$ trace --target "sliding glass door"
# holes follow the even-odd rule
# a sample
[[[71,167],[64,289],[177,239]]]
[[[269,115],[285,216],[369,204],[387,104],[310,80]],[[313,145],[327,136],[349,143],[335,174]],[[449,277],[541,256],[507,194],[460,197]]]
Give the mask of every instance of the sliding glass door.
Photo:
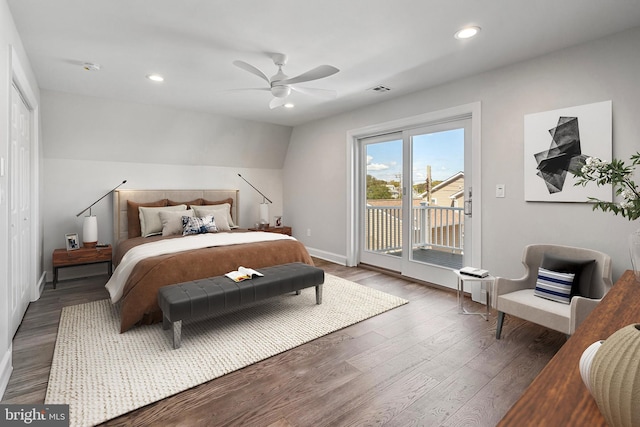
[[[362,243],[361,262],[381,267],[395,271],[401,271],[403,248],[403,137],[402,133],[384,135],[362,139],[362,157],[365,168],[361,173],[365,175],[363,180],[364,188],[361,194],[363,232],[359,235],[363,237]]]
[[[399,272],[406,276],[445,285],[452,279],[451,270],[461,268],[470,258],[472,233],[470,220],[472,195],[470,148],[471,134],[471,119],[445,121],[394,133],[360,139],[361,165],[367,165],[360,170],[363,187],[360,192],[361,262]]]

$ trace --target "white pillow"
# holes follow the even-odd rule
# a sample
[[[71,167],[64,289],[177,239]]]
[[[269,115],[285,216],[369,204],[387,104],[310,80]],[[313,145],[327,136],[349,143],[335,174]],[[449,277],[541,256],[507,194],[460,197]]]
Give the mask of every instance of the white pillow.
[[[180,235],[183,233],[182,218],[184,216],[190,217],[194,217],[194,211],[190,209],[183,211],[170,211],[162,210],[158,213],[162,224],[162,236],[176,235]]]
[[[203,217],[207,215],[213,215],[216,221],[216,225],[220,231],[224,231],[220,228],[223,224],[219,223],[220,217],[226,217],[228,228],[234,228],[236,227],[231,217],[230,213],[231,205],[228,203],[223,203],[225,204],[213,205],[191,206],[195,211],[195,215],[198,217]]]
[[[218,231],[230,231],[231,229],[227,218],[222,210],[219,210],[219,211],[207,214],[209,215],[207,215],[202,216],[212,216],[215,218],[215,222],[217,230]]]
[[[184,203],[183,205],[160,207],[139,207],[139,213],[141,229],[141,235],[144,237],[160,234],[162,233],[162,223],[159,214],[160,211],[185,211],[187,207]]]

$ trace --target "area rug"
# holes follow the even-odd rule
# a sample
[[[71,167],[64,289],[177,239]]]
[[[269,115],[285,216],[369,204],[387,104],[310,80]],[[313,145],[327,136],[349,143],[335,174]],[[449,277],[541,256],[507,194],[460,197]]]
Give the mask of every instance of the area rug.
[[[44,404],[70,404],[70,426],[84,426],[95,425],[280,353],[327,334],[407,303],[404,299],[334,276],[325,274],[322,305],[315,305],[315,288],[304,289],[300,295],[288,294],[239,309],[229,310],[209,319],[182,324],[182,346],[178,349],[172,349],[170,337],[160,324],[136,327],[123,334],[119,333],[119,309],[106,300],[66,307],[62,311],[46,396]]]

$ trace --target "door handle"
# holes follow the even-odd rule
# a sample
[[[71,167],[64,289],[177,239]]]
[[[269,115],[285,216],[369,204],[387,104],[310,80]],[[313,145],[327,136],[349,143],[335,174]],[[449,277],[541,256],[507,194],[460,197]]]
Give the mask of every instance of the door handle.
[[[469,187],[468,192],[468,197],[466,201],[465,199],[464,206],[464,214],[467,216],[471,217],[472,215],[472,189],[473,188]]]

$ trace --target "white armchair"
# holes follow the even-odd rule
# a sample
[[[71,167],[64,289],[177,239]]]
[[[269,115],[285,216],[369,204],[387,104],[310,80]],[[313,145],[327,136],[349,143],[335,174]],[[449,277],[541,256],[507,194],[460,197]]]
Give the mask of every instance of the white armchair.
[[[533,244],[525,247],[522,262],[526,269],[525,276],[519,279],[510,279],[497,277],[493,294],[494,306],[498,312],[496,338],[500,339],[505,314],[507,314],[571,335],[597,304],[612,287],[612,272],[611,259],[607,254],[593,250],[566,246],[546,244]],[[579,261],[595,260],[588,265],[588,272],[584,274],[580,283],[580,295],[573,296],[569,305],[539,297],[534,295],[538,273],[538,268],[543,264],[543,258],[547,259],[552,258]]]

